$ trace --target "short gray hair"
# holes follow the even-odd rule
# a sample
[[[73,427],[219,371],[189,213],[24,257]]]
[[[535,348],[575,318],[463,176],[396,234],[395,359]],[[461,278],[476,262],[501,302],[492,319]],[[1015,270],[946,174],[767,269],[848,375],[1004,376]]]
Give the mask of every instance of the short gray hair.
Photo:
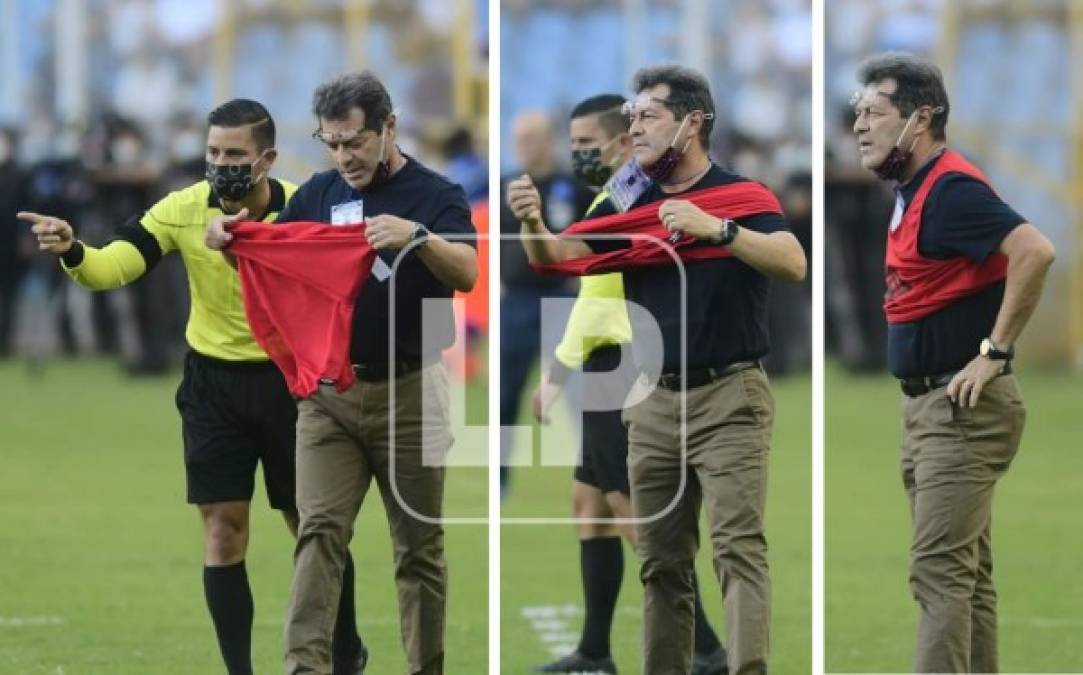
[[[312,107],[313,113],[319,118],[338,121],[348,118],[353,108],[360,108],[364,113],[366,129],[378,130],[392,112],[392,105],[390,95],[381,81],[373,72],[366,70],[359,73],[346,74],[319,86],[314,93]]]
[[[888,79],[893,79],[897,85],[896,91],[888,97],[892,105],[898,109],[903,117],[908,117],[921,106],[930,106],[935,110],[942,107],[942,112],[933,114],[930,124],[930,130],[935,140],[945,140],[950,106],[940,68],[932,61],[904,52],[887,52],[869,57],[858,67],[858,81],[863,86],[873,85]]]
[[[715,108],[708,81],[700,72],[677,64],[663,64],[639,69],[633,77],[632,89],[637,94],[659,84],[667,84],[670,89],[670,94],[664,105],[679,119],[694,111],[699,110],[704,112],[704,119],[699,135],[702,146],[706,149],[710,144],[710,136],[713,129]]]

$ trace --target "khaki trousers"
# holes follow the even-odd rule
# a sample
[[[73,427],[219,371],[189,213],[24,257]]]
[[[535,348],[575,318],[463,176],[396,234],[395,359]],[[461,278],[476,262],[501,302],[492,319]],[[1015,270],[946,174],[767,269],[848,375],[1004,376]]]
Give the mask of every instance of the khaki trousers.
[[[919,607],[918,635],[914,661],[915,673],[998,673],[996,594],[992,578],[991,509],[995,482],[1004,475],[1019,446],[1026,413],[1013,375],[996,377],[984,389],[976,409],[960,408],[951,403],[943,387],[918,397],[903,398],[902,479],[909,499],[912,521],[910,587]]]
[[[693,565],[699,542],[698,516],[701,501],[705,504],[713,552],[714,565],[724,597],[730,674],[766,673],[770,614],[770,590],[764,522],[768,454],[775,406],[765,374],[757,368],[738,372],[706,385],[681,393],[659,388],[624,414],[629,433],[629,468],[633,510],[639,519],[637,552],[641,560],[641,580],[644,586],[644,675],[688,675],[692,667],[694,610]],[[682,398],[687,396],[687,434],[682,440]]]
[[[451,445],[448,380],[442,363],[395,380],[394,445],[392,449],[391,381],[359,382],[340,395],[332,385],[322,385],[313,396],[298,403],[297,440],[297,501],[300,523],[286,628],[286,673],[330,675],[330,648],[346,552],[353,533],[353,524],[372,480],[376,480],[392,536],[402,639],[410,673],[442,674],[447,580],[443,527],[436,521],[441,517],[445,475],[442,461]]]

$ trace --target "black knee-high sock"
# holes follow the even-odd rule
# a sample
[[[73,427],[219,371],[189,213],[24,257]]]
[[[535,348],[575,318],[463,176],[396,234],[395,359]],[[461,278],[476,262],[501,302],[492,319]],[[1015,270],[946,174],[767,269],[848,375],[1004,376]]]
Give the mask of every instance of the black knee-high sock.
[[[356,659],[358,653],[362,646],[362,642],[357,632],[354,590],[354,566],[351,554],[347,551],[346,562],[343,573],[339,605],[332,642],[333,663],[344,666],[352,665]]]
[[[693,580],[695,591],[695,620],[694,649],[696,653],[704,654],[712,652],[721,646],[719,639],[710,624],[703,607],[698,580],[698,576],[693,573]]]
[[[610,656],[610,635],[613,618],[623,576],[624,567],[622,541],[620,537],[600,537],[581,541],[581,573],[584,590],[586,613],[582,636],[578,648],[581,654],[594,658]]]
[[[252,675],[251,654],[251,635],[254,611],[253,600],[244,561],[230,565],[222,566],[204,566],[203,579],[206,602],[213,621],[221,653],[230,675]]]

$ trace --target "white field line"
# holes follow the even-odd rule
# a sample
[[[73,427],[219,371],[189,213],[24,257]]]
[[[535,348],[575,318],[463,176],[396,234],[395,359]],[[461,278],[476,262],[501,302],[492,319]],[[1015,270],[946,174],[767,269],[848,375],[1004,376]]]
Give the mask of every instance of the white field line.
[[[568,604],[560,606],[533,606],[523,607],[521,611],[522,616],[528,621],[540,640],[549,650],[554,657],[561,657],[570,653],[577,648],[579,635],[573,628],[572,623],[573,618],[577,622],[583,613],[583,609],[575,605]]]
[[[0,628],[13,627],[42,626],[61,625],[67,622],[64,618],[53,616],[25,617],[8,617],[0,616]]]

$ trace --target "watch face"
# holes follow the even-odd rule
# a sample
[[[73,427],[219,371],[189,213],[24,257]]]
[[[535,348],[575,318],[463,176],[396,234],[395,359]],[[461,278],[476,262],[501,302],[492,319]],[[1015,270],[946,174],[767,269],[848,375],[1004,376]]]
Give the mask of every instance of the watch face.
[[[983,339],[980,345],[980,354],[983,356],[987,356],[991,350],[991,342],[987,339]]]

